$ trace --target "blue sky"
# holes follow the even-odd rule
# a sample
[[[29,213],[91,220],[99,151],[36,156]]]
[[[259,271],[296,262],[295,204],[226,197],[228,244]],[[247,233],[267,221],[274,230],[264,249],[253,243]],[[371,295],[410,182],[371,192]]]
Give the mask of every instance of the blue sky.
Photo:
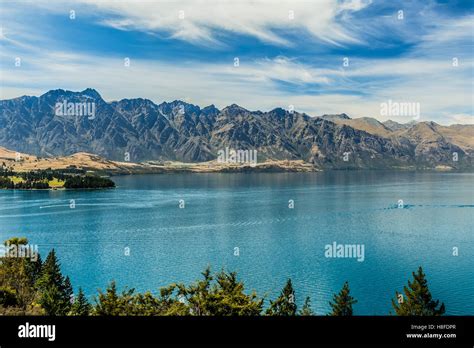
[[[389,118],[402,122],[412,121],[406,118],[380,116],[380,104],[388,101],[420,103],[421,120],[433,120],[441,124],[474,123],[473,108],[473,60],[474,10],[472,1],[408,1],[354,0],[256,1],[178,0],[158,1],[146,0],[12,1],[6,0],[1,3],[0,19],[1,99],[28,95],[40,95],[51,89],[63,88],[78,91],[90,87],[97,89],[106,100],[139,97],[149,98],[157,103],[179,99],[203,106],[214,104],[220,108],[235,103],[252,110],[269,110],[277,107],[290,108],[313,115],[344,112],[353,117],[374,117],[381,120]],[[15,58],[21,58],[21,66],[15,66]],[[124,58],[130,58],[130,66],[125,66]],[[233,65],[237,57],[240,65]],[[71,19],[71,9],[76,17]]]

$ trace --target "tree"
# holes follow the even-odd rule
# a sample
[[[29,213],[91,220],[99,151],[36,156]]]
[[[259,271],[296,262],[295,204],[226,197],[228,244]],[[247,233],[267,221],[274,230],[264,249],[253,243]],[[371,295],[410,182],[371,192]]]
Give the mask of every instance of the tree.
[[[72,286],[68,277],[64,278],[61,272],[59,263],[56,256],[54,249],[52,249],[42,266],[40,275],[36,282],[36,287],[39,293],[38,303],[41,305],[48,315],[65,315],[69,312],[71,305]]]
[[[91,312],[95,315],[106,315],[110,316],[125,315],[132,316],[137,315],[141,316],[164,315],[191,315],[190,310],[188,306],[174,297],[176,294],[176,285],[174,284],[160,290],[160,297],[155,297],[150,292],[140,293],[135,293],[134,289],[126,289],[120,293],[117,290],[116,284],[113,280],[107,288],[105,292],[99,291],[99,296],[95,300],[96,304]]]
[[[95,299],[96,304],[94,310],[95,315],[113,316],[126,315],[137,315],[135,308],[134,303],[135,296],[134,295],[135,289],[126,289],[120,294],[118,293],[115,281],[112,281],[106,289],[105,293],[99,290],[99,294],[97,299]]]
[[[87,299],[83,292],[82,288],[79,288],[79,291],[77,297],[75,298],[70,311],[69,315],[78,316],[87,316],[90,314],[91,310],[91,306],[87,300]]]
[[[297,309],[296,301],[295,296],[295,292],[292,285],[291,279],[288,279],[287,282],[280,295],[275,301],[270,301],[270,306],[266,312],[267,315],[286,316],[292,316],[296,315]]]
[[[72,284],[71,284],[69,276],[65,276],[67,277],[64,279],[63,287],[64,297],[69,299],[69,302],[72,304],[74,294],[73,291]]]
[[[203,316],[255,316],[261,314],[263,303],[263,299],[259,299],[254,291],[248,295],[244,293],[244,286],[243,282],[237,280],[237,276],[235,272],[227,273],[223,271],[220,272],[213,278],[208,267],[203,273],[204,279],[188,286],[181,284],[175,285],[177,292],[178,300],[189,307],[189,314]]]
[[[10,307],[17,306],[18,302],[16,294],[14,290],[8,287],[0,287],[0,305],[3,307]]]
[[[79,189],[77,188],[111,188],[115,187],[115,183],[108,178],[104,178],[96,176],[70,176],[66,178],[64,185],[65,188]]]
[[[310,297],[306,297],[303,307],[301,309],[298,314],[301,316],[310,316],[314,315],[314,314],[311,308],[311,302]]]
[[[41,274],[42,267],[43,263],[41,257],[41,256],[38,252],[37,257],[37,259],[33,261],[27,263],[28,271],[31,277],[30,281],[33,287],[35,285]]]
[[[180,298],[176,298],[173,294],[174,294],[176,288],[176,284],[172,284],[166,287],[162,287],[160,290],[160,296],[158,300],[159,302],[159,311],[160,315],[181,316],[186,315],[190,315],[190,310],[187,303]]]
[[[329,302],[332,309],[331,313],[328,315],[335,316],[353,316],[353,310],[352,305],[358,302],[356,299],[350,295],[350,290],[348,282],[346,281],[343,286],[342,290],[338,294],[334,294],[333,298],[333,302]]]
[[[413,272],[413,282],[408,281],[408,287],[404,287],[405,296],[397,292],[395,299],[392,299],[392,306],[395,310],[395,313],[400,316],[439,316],[445,314],[445,306],[443,302],[438,309],[439,300],[434,301],[430,292],[426,278],[421,266],[418,269],[417,273]]]
[[[41,258],[39,256],[36,260],[32,257],[22,257],[20,249],[28,247],[28,240],[25,238],[12,238],[4,242],[4,250],[8,253],[0,259],[0,302],[4,307],[11,306],[15,306],[22,310],[26,310],[31,304],[35,296],[35,292],[34,283],[38,276],[41,265]]]
[[[255,292],[253,292],[249,295],[244,293],[244,283],[237,280],[237,274],[234,272],[227,273],[222,271],[216,275],[216,284],[214,284],[211,291],[210,291],[206,305],[209,315],[250,316],[259,315],[262,310],[263,300],[258,298]]]

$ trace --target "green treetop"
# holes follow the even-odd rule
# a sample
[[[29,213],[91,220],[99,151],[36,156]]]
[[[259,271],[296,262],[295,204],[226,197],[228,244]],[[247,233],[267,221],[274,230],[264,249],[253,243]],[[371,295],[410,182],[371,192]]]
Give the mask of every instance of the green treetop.
[[[274,301],[270,301],[270,306],[267,310],[267,315],[292,316],[296,315],[297,309],[295,294],[292,284],[291,279],[288,279],[286,284],[282,290],[280,296]]]
[[[333,298],[333,302],[329,303],[332,309],[331,313],[328,315],[335,316],[353,316],[353,307],[352,309],[353,304],[357,303],[356,299],[350,295],[350,290],[348,282],[346,281],[343,286],[342,290],[338,294],[334,294]]]
[[[443,302],[438,309],[439,300],[434,301],[430,292],[426,278],[421,266],[420,266],[417,272],[413,272],[413,282],[408,281],[408,287],[404,286],[404,296],[396,291],[396,298],[392,300],[392,306],[394,309],[396,314],[400,316],[439,316],[445,314],[445,307]]]
[[[36,282],[36,287],[40,293],[38,302],[48,315],[65,315],[69,312],[71,305],[72,286],[68,277],[64,278],[61,272],[59,263],[56,256],[54,249],[52,249],[42,266],[40,275]]]

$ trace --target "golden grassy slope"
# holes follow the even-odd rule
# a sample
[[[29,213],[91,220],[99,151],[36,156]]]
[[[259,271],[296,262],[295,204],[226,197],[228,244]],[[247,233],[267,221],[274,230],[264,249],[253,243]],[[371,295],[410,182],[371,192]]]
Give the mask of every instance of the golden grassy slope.
[[[195,163],[187,163],[170,161],[162,162],[157,162],[151,161],[143,163],[121,162],[108,160],[96,155],[82,152],[68,156],[47,158],[38,158],[34,156],[23,154],[20,161],[15,161],[16,156],[16,152],[0,147],[0,165],[4,162],[8,168],[13,168],[14,171],[19,172],[52,169],[56,170],[61,169],[75,168],[79,169],[102,172],[110,174],[127,174],[150,173],[183,172],[216,172],[239,171],[249,169],[249,165],[242,164],[222,163],[214,161]],[[312,165],[301,160],[282,160],[278,161],[266,161],[258,164],[250,169],[258,171],[304,171],[306,172],[315,170]]]

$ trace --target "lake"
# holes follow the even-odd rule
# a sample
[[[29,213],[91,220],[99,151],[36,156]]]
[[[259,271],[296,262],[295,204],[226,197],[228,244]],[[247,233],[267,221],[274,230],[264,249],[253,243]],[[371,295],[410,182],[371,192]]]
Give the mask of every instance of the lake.
[[[305,295],[311,297],[313,310],[320,315],[327,313],[332,294],[339,291],[345,280],[349,281],[352,294],[360,301],[353,307],[356,315],[386,315],[391,309],[390,301],[397,290],[401,291],[419,265],[423,266],[434,298],[443,300],[450,315],[474,315],[474,173],[383,172],[375,171],[337,171],[315,173],[188,174],[122,176],[113,178],[118,188],[110,190],[54,191],[0,191],[0,239],[4,240],[13,236],[26,236],[31,244],[37,244],[43,259],[52,247],[56,249],[64,274],[70,275],[75,291],[80,285],[90,297],[100,288],[104,289],[110,280],[115,279],[119,287],[129,286],[141,291],[150,290],[156,293],[159,287],[175,282],[195,281],[208,264],[215,271],[222,269],[236,271],[249,290],[253,289],[271,299],[277,296],[289,277],[293,280],[298,304],[303,303]],[[334,243],[363,246],[364,260],[351,257],[325,257],[325,247]],[[453,248],[458,248],[458,256],[453,256]]]

